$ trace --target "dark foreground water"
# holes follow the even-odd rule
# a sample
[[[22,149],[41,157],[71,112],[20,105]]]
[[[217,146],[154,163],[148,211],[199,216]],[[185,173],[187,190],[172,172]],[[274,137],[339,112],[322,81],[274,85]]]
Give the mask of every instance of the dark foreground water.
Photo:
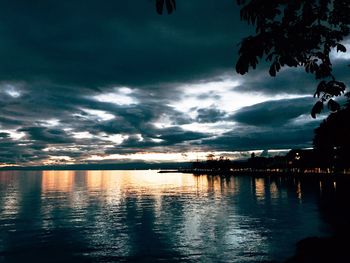
[[[334,218],[340,208],[334,204],[337,191],[342,188],[332,181],[284,179],[261,179],[243,176],[227,178],[181,174],[159,174],[155,171],[45,171],[43,172],[0,172],[0,262],[260,262],[281,261],[293,255],[296,241],[309,236],[326,236],[332,234]]]

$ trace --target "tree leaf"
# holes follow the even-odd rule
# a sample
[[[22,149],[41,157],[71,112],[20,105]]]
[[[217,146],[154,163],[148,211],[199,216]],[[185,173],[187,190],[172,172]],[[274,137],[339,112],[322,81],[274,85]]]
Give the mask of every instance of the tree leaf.
[[[270,66],[269,73],[270,75],[274,77],[276,76],[276,72],[275,63],[274,63]]]
[[[340,110],[340,106],[339,103],[338,103],[332,99],[331,98],[328,102],[328,107],[330,111],[335,112],[339,110]]]
[[[346,87],[344,83],[343,82],[335,81],[329,81],[326,85],[326,87],[325,92],[331,95],[332,96],[339,96],[343,93],[344,93]]]
[[[345,46],[341,44],[337,44],[337,52],[339,52],[340,51],[345,53],[347,50]]]
[[[320,95],[323,91],[324,93],[326,89],[326,83],[327,85],[326,81],[322,80],[324,81],[322,81],[318,84],[317,89],[314,95],[314,97],[320,97]]]
[[[323,109],[323,103],[322,101],[318,101],[313,107],[311,111],[311,115],[313,119],[314,118],[315,119],[317,114],[320,114]]]

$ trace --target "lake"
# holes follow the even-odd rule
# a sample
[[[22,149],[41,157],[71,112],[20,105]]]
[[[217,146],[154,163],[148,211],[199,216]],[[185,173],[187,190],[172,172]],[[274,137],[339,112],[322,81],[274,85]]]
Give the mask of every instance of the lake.
[[[332,180],[277,178],[260,178],[240,176],[226,178],[214,176],[173,173],[161,174],[154,171],[8,171],[0,173],[0,262],[276,262],[283,261],[294,254],[296,242],[303,238],[311,236],[328,236],[333,233],[335,221],[342,217],[341,211],[345,208],[334,204],[342,193],[346,194],[348,188]]]

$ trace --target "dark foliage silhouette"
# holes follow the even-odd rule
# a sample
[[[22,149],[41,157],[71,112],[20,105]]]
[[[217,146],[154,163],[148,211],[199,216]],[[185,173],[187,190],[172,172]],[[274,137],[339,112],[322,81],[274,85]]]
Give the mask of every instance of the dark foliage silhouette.
[[[238,4],[242,6],[241,11],[241,19],[256,27],[256,35],[245,38],[241,43],[236,71],[241,74],[247,73],[250,67],[254,69],[263,57],[270,65],[269,74],[274,77],[282,67],[303,67],[307,73],[315,74],[316,79],[321,80],[314,95],[319,99],[310,113],[314,119],[323,108],[323,104],[328,101],[328,108],[332,111],[340,110],[340,105],[331,98],[342,95],[346,88],[344,83],[336,80],[332,72],[332,64],[330,58],[330,53],[333,48],[338,52],[346,52],[346,47],[340,43],[349,35],[350,15],[350,2],[346,0],[324,0],[274,1],[250,0],[252,1],[237,0]]]
[[[313,74],[320,82],[314,95],[319,99],[312,109],[310,114],[314,119],[322,110],[326,102],[331,112],[339,111],[340,105],[332,98],[344,94],[346,87],[344,82],[337,81],[332,72],[332,63],[330,57],[330,53],[333,48],[338,52],[347,52],[346,47],[340,43],[350,34],[350,1],[346,0],[285,0],[281,1],[271,0],[237,0],[237,4],[241,7],[241,20],[245,21],[254,26],[257,34],[244,38],[240,44],[239,57],[236,66],[236,71],[240,74],[246,74],[250,68],[254,69],[263,59],[270,64],[269,74],[274,77],[284,67],[303,67],[307,73]],[[156,0],[157,12],[162,14],[165,3],[169,14],[175,9],[175,1],[165,0]]]
[[[315,135],[313,143],[316,152],[324,165],[328,165],[328,167],[333,167],[336,169],[341,169],[348,166],[350,162],[350,157],[349,153],[350,149],[350,125],[349,121],[350,113],[350,98],[345,106],[337,112],[330,114],[327,119],[325,119],[315,131]]]
[[[164,7],[165,7],[169,15],[170,14],[176,9],[176,4],[175,0],[156,0],[156,9],[158,13],[159,14],[163,14]]]

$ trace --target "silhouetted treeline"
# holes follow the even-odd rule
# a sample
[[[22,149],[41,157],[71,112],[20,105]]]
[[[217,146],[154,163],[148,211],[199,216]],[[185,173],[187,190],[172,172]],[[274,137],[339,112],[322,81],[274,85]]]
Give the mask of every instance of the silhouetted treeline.
[[[295,149],[288,152],[285,156],[263,157],[256,156],[253,152],[252,157],[247,160],[241,161],[233,161],[223,157],[217,159],[211,158],[203,162],[199,162],[199,161],[192,163],[192,170],[204,171],[221,172],[219,173],[238,171],[250,171],[285,172],[308,173],[350,173],[350,162],[345,162],[345,155],[342,158],[338,157],[339,152],[337,150],[333,150],[333,155],[327,159],[323,154],[316,150],[310,149],[303,150],[299,149]]]
[[[334,167],[337,169],[349,168],[350,164],[350,119],[350,101],[348,101],[345,107],[338,111],[329,115],[321,124],[315,131],[315,136],[313,141],[315,152],[319,161],[323,166]]]
[[[223,157],[219,157],[218,159],[211,157],[212,158],[208,158],[205,162],[198,162],[198,161],[193,163],[192,166],[193,169],[209,170],[222,171],[230,171],[231,167],[232,169],[233,162],[227,158]]]

